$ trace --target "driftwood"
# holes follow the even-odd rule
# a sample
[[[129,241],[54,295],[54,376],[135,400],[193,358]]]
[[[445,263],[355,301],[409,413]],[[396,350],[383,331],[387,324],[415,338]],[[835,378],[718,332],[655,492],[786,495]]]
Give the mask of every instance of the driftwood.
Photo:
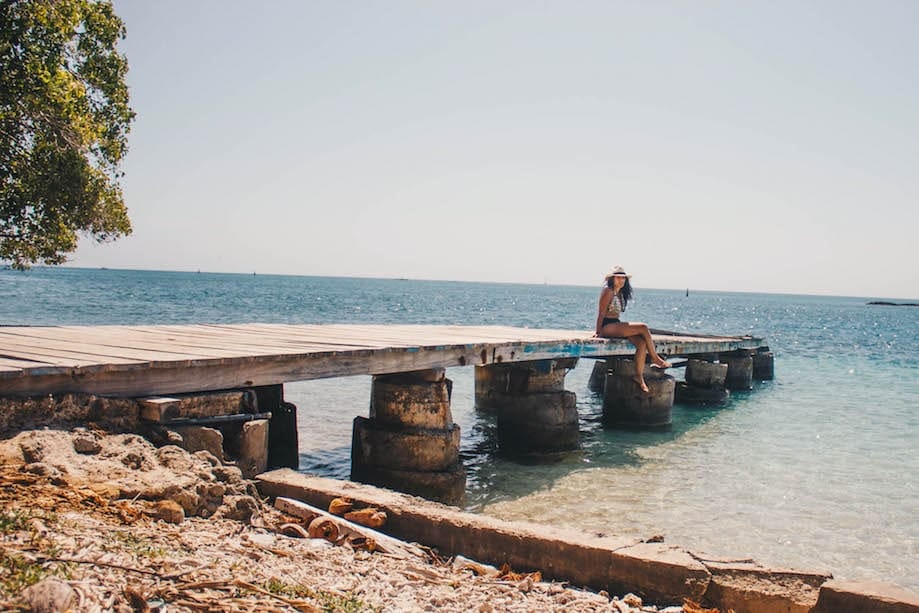
[[[361,537],[374,540],[378,551],[406,558],[415,558],[428,559],[425,551],[416,545],[410,544],[380,532],[352,522],[300,501],[283,497],[278,497],[275,502],[275,507],[285,513],[311,522],[317,518],[321,518],[337,523],[340,534],[351,537]]]

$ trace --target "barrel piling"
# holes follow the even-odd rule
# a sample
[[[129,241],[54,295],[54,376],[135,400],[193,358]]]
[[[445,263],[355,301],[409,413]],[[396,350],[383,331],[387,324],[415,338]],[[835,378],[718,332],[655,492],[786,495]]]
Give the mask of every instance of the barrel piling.
[[[760,346],[753,355],[753,379],[760,381],[770,380],[774,379],[774,355],[768,346]]]
[[[454,505],[462,504],[465,492],[466,472],[459,459],[460,427],[453,423],[450,402],[452,382],[444,377],[444,369],[432,369],[423,371],[375,376],[372,384],[370,418],[356,417],[353,426],[351,476],[353,480],[386,487]]]
[[[592,371],[588,383],[588,389],[593,392],[602,394],[604,390],[608,367],[606,359],[599,359],[594,362]]]
[[[728,368],[725,381],[725,387],[730,390],[748,390],[752,389],[753,374],[753,356],[755,352],[752,350],[740,349],[729,352],[723,352],[719,354],[719,362],[727,364]]]
[[[634,360],[622,358],[608,360],[603,409],[603,420],[606,425],[639,428],[666,428],[672,424],[672,410],[674,399],[675,379],[662,370],[648,367],[644,371],[644,379],[649,391],[643,391],[637,381]]]
[[[727,363],[715,363],[712,356],[703,355],[698,357],[690,358],[687,362],[685,374],[685,382],[677,382],[675,389],[675,401],[682,404],[709,405],[723,405],[728,399],[731,393],[724,387],[729,367]]]
[[[534,454],[570,451],[579,448],[579,425],[575,394],[564,389],[565,374],[577,364],[577,358],[561,358],[476,367],[476,407],[497,412],[497,429],[499,445],[503,451],[518,454]]]

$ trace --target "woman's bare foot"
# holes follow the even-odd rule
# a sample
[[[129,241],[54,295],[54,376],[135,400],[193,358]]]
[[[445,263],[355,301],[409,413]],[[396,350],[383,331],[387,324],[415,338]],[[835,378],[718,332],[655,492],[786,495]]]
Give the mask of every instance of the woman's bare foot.
[[[662,369],[667,369],[672,367],[671,363],[665,360],[661,359],[658,360],[660,361],[656,361],[651,365],[654,367]]]
[[[646,383],[643,378],[638,376],[635,376],[631,379],[640,386],[641,390],[645,393],[649,393],[649,389]]]

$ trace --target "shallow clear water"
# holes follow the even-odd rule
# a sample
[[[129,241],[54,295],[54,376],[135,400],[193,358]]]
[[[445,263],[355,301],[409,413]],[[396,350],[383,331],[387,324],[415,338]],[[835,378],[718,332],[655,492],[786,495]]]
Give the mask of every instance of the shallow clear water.
[[[766,564],[831,570],[838,578],[884,580],[919,590],[919,321],[918,308],[866,306],[871,297],[853,298],[693,292],[638,289],[625,318],[672,330],[763,336],[776,354],[776,379],[734,396],[728,406],[716,410],[675,406],[672,429],[662,432],[633,432],[602,428],[600,399],[586,389],[592,362],[586,359],[568,376],[567,387],[578,395],[582,435],[582,451],[535,464],[501,458],[497,450],[494,417],[473,410],[473,372],[467,367],[447,371],[454,381],[453,416],[462,429],[462,456],[469,470],[468,509],[504,518],[529,520],[615,534],[665,535],[668,542],[715,554],[750,556]],[[0,270],[0,324],[101,324],[222,322],[490,324],[590,330],[599,288],[470,283],[38,268],[27,273]],[[286,384],[286,397],[300,408],[301,470],[347,478],[352,418],[368,412],[370,381],[368,376]]]

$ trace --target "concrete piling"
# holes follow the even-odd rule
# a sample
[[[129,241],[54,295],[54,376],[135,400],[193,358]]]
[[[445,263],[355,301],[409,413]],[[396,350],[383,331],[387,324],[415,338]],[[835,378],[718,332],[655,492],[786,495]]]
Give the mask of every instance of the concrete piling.
[[[761,381],[770,380],[774,379],[774,355],[767,345],[758,348],[753,355],[753,379]]]
[[[720,353],[718,357],[720,363],[727,364],[728,368],[725,381],[725,387],[730,390],[748,390],[752,389],[753,374],[753,355],[755,352],[751,350],[742,349],[736,351]]]
[[[352,480],[386,487],[450,504],[459,505],[464,500],[466,473],[459,458],[460,427],[452,422],[450,406],[452,382],[444,377],[444,369],[433,369],[423,371],[375,376],[372,384],[370,418],[358,417],[354,420],[352,446]]]
[[[685,374],[686,381],[689,385],[706,388],[723,387],[727,376],[728,368],[727,364],[710,362],[698,359],[689,359],[687,363]]]
[[[564,390],[564,379],[567,372],[577,364],[577,358],[558,359],[476,366],[476,408],[496,410],[499,447],[511,453],[547,453],[573,450],[579,448],[579,425],[575,393]]]
[[[644,369],[644,379],[650,391],[644,392],[635,379],[635,365],[633,360],[621,358],[608,360],[603,409],[603,420],[606,425],[647,428],[664,428],[672,425],[672,410],[674,399],[675,379],[661,370],[649,367]]]
[[[546,453],[575,450],[579,448],[579,425],[575,393],[563,390],[556,392],[535,392],[521,395],[508,399],[507,405],[499,408],[497,421],[499,446],[504,450],[514,453]]]
[[[685,375],[685,382],[677,382],[675,390],[675,401],[684,404],[709,405],[722,405],[728,400],[730,393],[725,387],[729,366],[725,363],[716,363],[710,360],[712,356],[700,356],[709,359],[692,358],[688,360]]]
[[[606,359],[599,359],[594,361],[593,368],[588,383],[588,389],[593,392],[598,393],[603,393],[605,385],[607,371],[608,367]]]

